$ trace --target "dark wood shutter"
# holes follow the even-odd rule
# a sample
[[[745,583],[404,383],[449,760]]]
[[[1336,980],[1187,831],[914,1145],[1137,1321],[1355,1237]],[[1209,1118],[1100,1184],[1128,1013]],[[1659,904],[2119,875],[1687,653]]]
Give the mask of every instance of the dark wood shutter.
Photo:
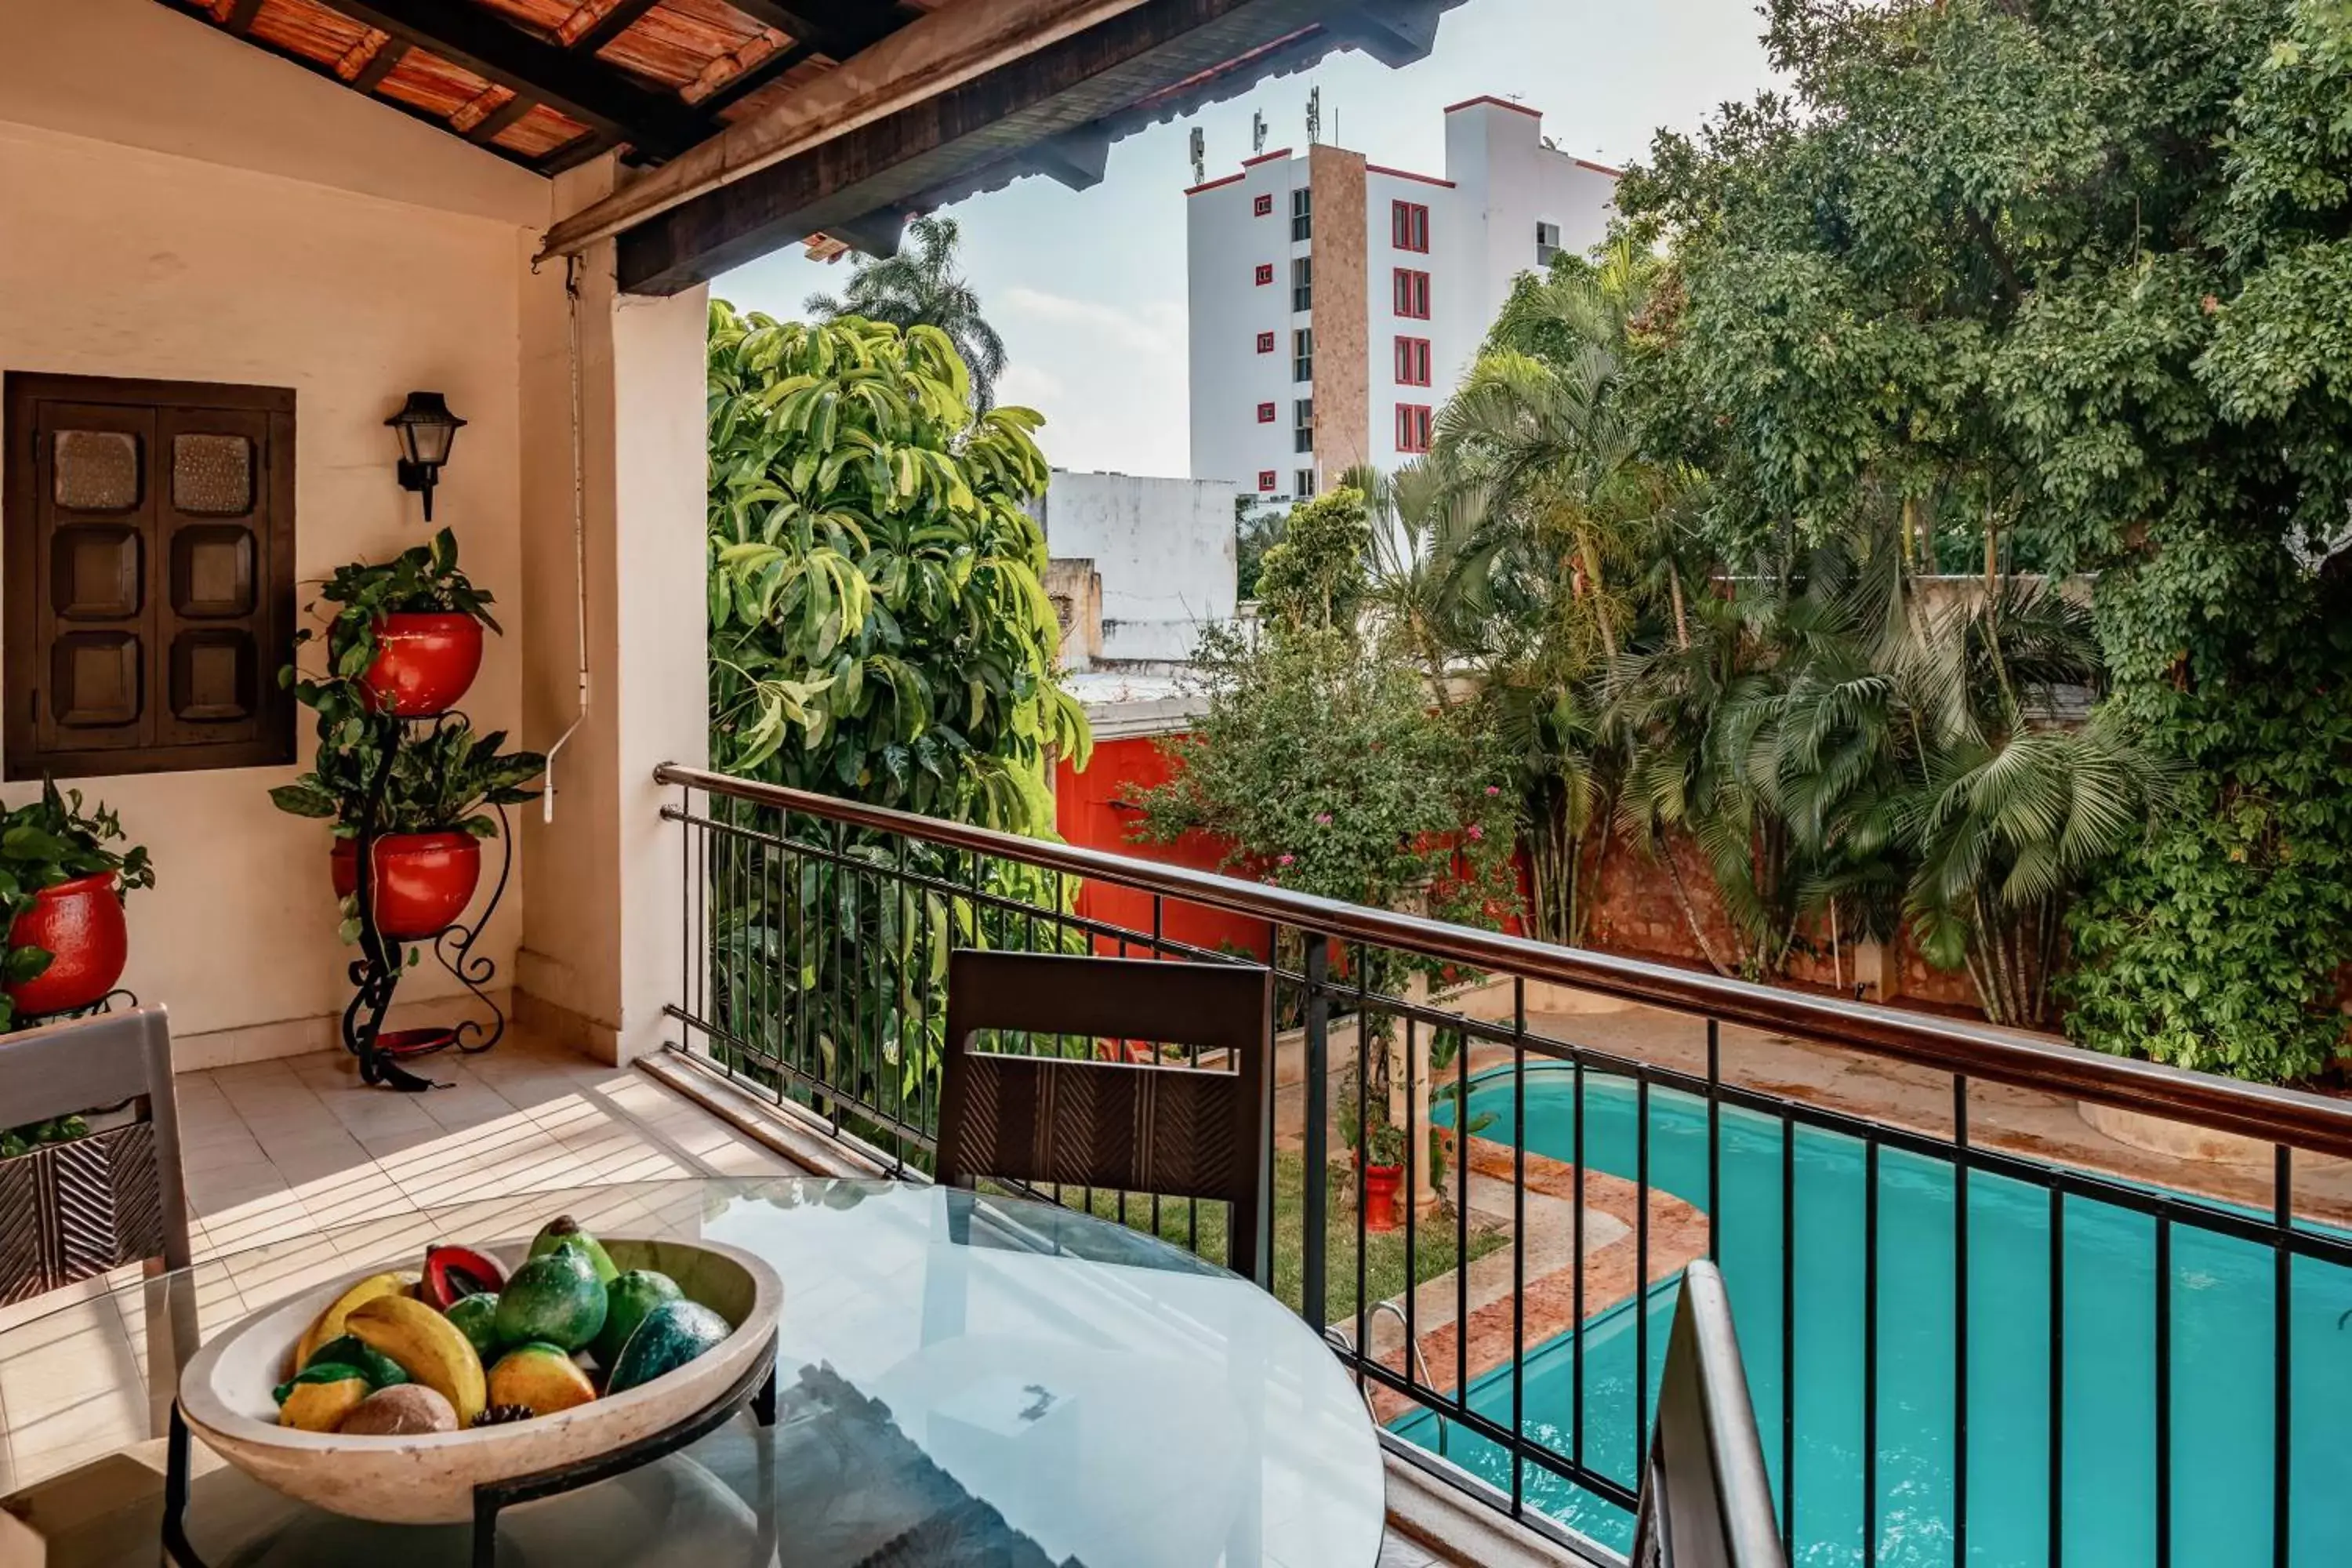
[[[290,389],[10,374],[5,383],[5,778],[70,777],[291,763],[295,757],[293,705],[276,679],[290,655],[293,628],[294,395]]]

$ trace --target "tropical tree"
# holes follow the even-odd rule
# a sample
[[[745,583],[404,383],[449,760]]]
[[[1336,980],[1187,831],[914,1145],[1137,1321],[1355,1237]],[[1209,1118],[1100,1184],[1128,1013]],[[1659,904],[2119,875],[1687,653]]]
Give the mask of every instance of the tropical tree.
[[[1428,471],[1396,477],[1395,533],[1405,557],[1384,574],[1417,641],[1445,645],[1454,664],[1477,674],[1493,732],[1512,757],[1528,855],[1533,930],[1551,941],[1581,941],[1591,892],[1608,849],[1622,740],[1603,734],[1604,678],[1639,635],[1654,601],[1687,644],[1689,559],[1680,519],[1696,476],[1681,464],[1654,462],[1642,451],[1624,399],[1629,342],[1648,306],[1657,264],[1622,243],[1593,262],[1562,256],[1545,275],[1521,278],[1463,386],[1441,413]]]
[[[1056,752],[1084,764],[1091,743],[1082,710],[1055,683],[1057,623],[1042,587],[1045,544],[1024,505],[1047,482],[1034,412],[1012,406],[976,412],[965,366],[944,331],[853,320],[789,324],[713,302],[709,342],[711,754],[716,767],[743,776],[1040,837],[1054,832],[1045,770]],[[720,835],[711,842],[712,1002],[722,1031],[754,1072],[797,1052],[803,1068],[850,1097],[918,1121],[933,1105],[947,955],[954,946],[1015,944],[1069,947],[1065,890],[1028,868],[867,834],[839,833],[825,844],[718,799],[711,810],[762,837]],[[970,887],[999,910],[989,918],[979,898],[943,898],[940,886]],[[1044,920],[1007,920],[1006,907],[1034,909]]]
[[[961,224],[954,218],[928,214],[911,220],[906,231],[913,247],[884,258],[857,258],[852,277],[840,296],[812,294],[803,308],[821,322],[856,318],[908,331],[919,326],[934,328],[946,334],[968,372],[972,403],[983,412],[992,405],[995,384],[1005,370],[1006,353],[1003,341],[983,315],[979,296],[955,265]]]
[[[964,365],[943,331],[849,320],[823,325],[783,323],[714,303],[710,333],[710,614],[714,755],[729,772],[1031,834],[1052,829],[1044,771],[1051,752],[1085,757],[1089,743],[1082,710],[1056,682],[1057,623],[1043,588],[1045,542],[1024,504],[1045,488],[1048,468],[1033,437],[1040,416],[1013,406],[974,412]]]

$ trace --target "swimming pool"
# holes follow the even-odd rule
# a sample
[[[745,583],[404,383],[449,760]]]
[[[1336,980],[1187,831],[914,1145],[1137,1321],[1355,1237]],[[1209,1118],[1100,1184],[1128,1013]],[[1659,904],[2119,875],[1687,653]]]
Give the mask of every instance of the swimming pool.
[[[2068,1568],[2145,1568],[2156,1559],[2156,1221],[2118,1205],[2069,1195],[2063,1229],[2062,1559]],[[2272,1562],[2274,1258],[2270,1247],[2177,1222],[2170,1241],[2171,1561],[2186,1565]],[[1978,1170],[1968,1179],[1967,1564],[1998,1568],[2051,1563],[2051,1197],[2042,1187]],[[1889,1568],[1937,1568],[1955,1563],[1955,1180],[1949,1163],[1893,1149],[1878,1153],[1875,1562]],[[1801,1125],[1794,1131],[1793,1561],[1809,1567],[1864,1562],[1864,1420],[1866,1150],[1859,1139]],[[2297,1258],[2290,1286],[2292,1550],[2296,1565],[2352,1564],[2352,1268]],[[1782,1231],[1783,1123],[1729,1106],[1720,1111],[1720,1257],[1777,1496],[1783,1486]],[[1634,1303],[1628,1301],[1586,1322],[1581,1364],[1586,1466],[1631,1488],[1636,1479]],[[1707,1203],[1707,1106],[1702,1098],[1653,1089],[1648,1110],[1651,1183],[1704,1209]],[[1530,1350],[1524,1359],[1523,1436],[1566,1457],[1573,1448],[1577,1336],[1569,1333]],[[1637,1173],[1637,1093],[1632,1082],[1588,1071],[1582,1086],[1589,1168],[1633,1180]],[[1576,1073],[1562,1064],[1526,1069],[1527,1148],[1572,1161]],[[1522,1478],[1530,1503],[1619,1551],[1630,1544],[1629,1516],[1530,1462]],[[1517,1137],[1508,1068],[1472,1083],[1470,1117],[1494,1116],[1483,1136],[1507,1143]],[[1448,1458],[1506,1489],[1510,1463],[1500,1447],[1456,1428],[1444,1433]],[[1668,1281],[1649,1292],[1648,1379],[1654,1398],[1676,1287]],[[1507,1367],[1472,1383],[1472,1409],[1508,1426],[1512,1386]],[[1421,1411],[1392,1425],[1423,1447],[1440,1447],[1440,1418]]]

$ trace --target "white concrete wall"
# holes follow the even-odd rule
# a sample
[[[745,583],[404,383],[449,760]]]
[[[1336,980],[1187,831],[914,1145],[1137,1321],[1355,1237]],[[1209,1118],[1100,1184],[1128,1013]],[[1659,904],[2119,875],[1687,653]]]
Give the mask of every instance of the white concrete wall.
[[[394,482],[394,441],[382,423],[410,388],[437,388],[467,421],[436,494],[436,519],[455,527],[467,571],[498,596],[509,637],[494,640],[468,708],[481,727],[515,727],[520,720],[519,344],[525,230],[546,220],[545,182],[147,0],[76,0],[72,5],[0,5],[0,369],[261,384],[295,388],[298,604],[339,563],[388,554],[426,537],[416,500]],[[259,1052],[328,1042],[328,1021],[348,996],[323,825],[277,813],[266,793],[296,768],[182,773],[76,781],[152,851],[159,885],[129,900],[131,988],[170,1007],[186,1062],[211,1059],[194,1035],[238,1030],[235,1049]],[[520,910],[510,900],[487,939],[486,952],[510,973]],[[404,998],[454,995],[456,985],[430,964],[406,980]],[[38,789],[22,783],[5,792],[12,805]],[[302,756],[311,751],[308,713],[299,719]]]
[[[1332,384],[1334,375],[1365,378],[1366,449],[1382,469],[1411,459],[1396,447],[1398,405],[1442,406],[1465,373],[1517,277],[1538,266],[1538,222],[1559,225],[1562,248],[1580,253],[1601,241],[1613,209],[1615,173],[1543,144],[1540,114],[1520,106],[1481,98],[1446,111],[1444,174],[1369,166],[1366,175],[1366,303],[1369,331],[1363,364],[1341,367],[1318,357],[1319,411],[1345,403]],[[1188,203],[1192,474],[1255,489],[1259,472],[1274,469],[1278,482],[1267,499],[1288,500],[1304,457],[1293,453],[1291,398],[1310,394],[1287,383],[1291,321],[1288,317],[1288,258],[1309,248],[1288,244],[1288,190],[1307,181],[1307,158],[1276,155],[1192,192]],[[1430,209],[1430,249],[1426,254],[1397,250],[1392,242],[1391,209],[1401,199]],[[1432,311],[1427,322],[1394,315],[1393,276],[1400,267],[1431,275]],[[1432,385],[1402,387],[1395,376],[1395,342],[1402,335],[1431,341]],[[1276,330],[1276,366],[1255,354],[1254,334]],[[1262,191],[1275,194],[1272,217],[1252,218],[1252,198]],[[1260,260],[1276,264],[1275,283],[1255,288],[1252,270]],[[1276,403],[1275,426],[1255,424],[1258,402]]]
[[[1290,192],[1307,185],[1307,160],[1278,152],[1254,162],[1234,177],[1193,190],[1188,199],[1191,476],[1275,500],[1290,498],[1295,469],[1312,466],[1312,456],[1294,451],[1293,400],[1313,396],[1313,386],[1293,381],[1292,332],[1309,324],[1308,315],[1291,311],[1290,261],[1311,253],[1311,244],[1290,241]],[[1262,194],[1273,197],[1269,216],[1254,216],[1255,199]],[[1261,287],[1253,280],[1261,263],[1274,268],[1273,281]],[[1270,425],[1256,422],[1259,404],[1273,403],[1276,417]],[[1273,352],[1256,353],[1257,335],[1274,333]],[[1261,490],[1258,476],[1270,470],[1276,478],[1272,490]]]
[[[1046,495],[1035,505],[1054,559],[1092,559],[1102,584],[1103,660],[1179,662],[1191,657],[1204,626],[1231,619],[1236,609],[1236,551],[1233,488],[1220,481],[1055,470]]]
[[[1478,337],[1499,311],[1517,275],[1536,268],[1538,222],[1558,224],[1562,248],[1580,254],[1603,239],[1613,207],[1615,173],[1542,144],[1542,116],[1531,108],[1482,98],[1449,110],[1446,118],[1447,175],[1459,186],[1460,221],[1472,232],[1471,269],[1463,301],[1475,319]]]

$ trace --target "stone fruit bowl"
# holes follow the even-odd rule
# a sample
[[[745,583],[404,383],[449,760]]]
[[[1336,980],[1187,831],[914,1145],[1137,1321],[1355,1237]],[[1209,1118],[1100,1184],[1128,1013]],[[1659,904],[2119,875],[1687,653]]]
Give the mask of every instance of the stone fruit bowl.
[[[675,1279],[688,1299],[712,1309],[734,1327],[730,1335],[699,1357],[638,1386],[530,1420],[452,1432],[389,1436],[310,1432],[279,1425],[272,1389],[284,1379],[289,1353],[316,1317],[350,1286],[383,1269],[381,1262],[257,1312],[205,1343],[183,1373],[178,1399],[189,1426],[207,1446],[247,1475],[291,1498],[336,1513],[386,1522],[429,1523],[471,1521],[474,1488],[593,1458],[686,1419],[711,1404],[743,1376],[772,1343],[782,1301],[782,1283],[765,1261],[719,1243],[612,1237],[603,1243],[619,1268],[655,1268]],[[520,1240],[480,1249],[510,1269],[523,1261],[530,1243]]]

